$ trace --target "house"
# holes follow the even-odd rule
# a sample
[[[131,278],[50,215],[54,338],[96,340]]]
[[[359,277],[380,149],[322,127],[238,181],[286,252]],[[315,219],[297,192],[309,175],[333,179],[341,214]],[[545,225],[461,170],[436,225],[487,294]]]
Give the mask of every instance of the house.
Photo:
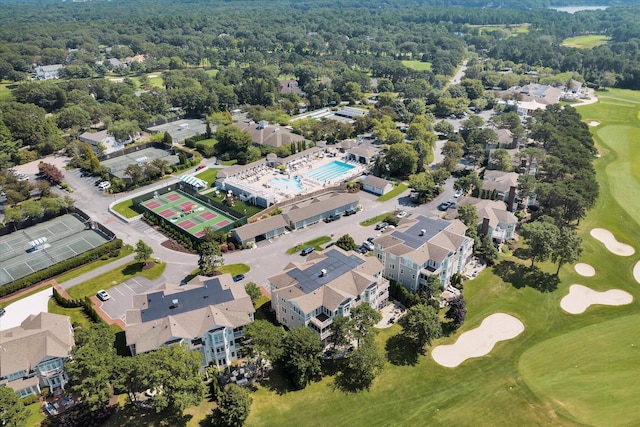
[[[234,282],[229,273],[211,278],[198,276],[186,285],[165,285],[163,289],[148,293],[133,296],[133,309],[126,311],[126,344],[133,355],[149,352],[164,346],[185,343],[191,351],[199,351],[202,355],[202,367],[214,364],[219,367],[226,367],[238,359],[243,337],[243,328],[254,320],[254,307],[242,284]]]
[[[51,392],[64,389],[69,380],[64,368],[64,364],[68,359],[70,351],[75,344],[70,318],[65,316],[43,312],[37,315],[30,315],[18,326],[0,332],[0,386],[8,386],[23,398],[34,394],[39,395],[44,387],[49,387]]]
[[[433,219],[420,215],[407,219],[403,219],[393,231],[384,233],[373,241],[374,245],[374,253],[384,266],[384,276],[401,284],[409,290],[415,292],[419,290],[426,285],[428,276],[437,274],[443,286],[447,286],[453,274],[462,272],[473,251],[473,239],[465,236],[466,226],[459,220],[447,221],[440,219]]]
[[[141,54],[130,57],[126,57],[124,61],[126,64],[131,65],[131,63],[136,62],[141,63],[145,62],[145,56]]]
[[[302,96],[304,96],[304,94],[301,89],[300,89],[297,81],[295,80],[290,79],[288,80],[283,80],[279,82],[280,84],[280,94],[288,94],[293,93]]]
[[[290,262],[280,274],[267,278],[272,297],[271,305],[278,322],[289,328],[305,326],[313,330],[326,346],[329,335],[334,316],[350,317],[350,310],[365,302],[378,311],[386,305],[389,295],[389,282],[382,277],[383,266],[376,258],[363,256],[352,251],[347,252],[335,246],[330,249],[320,252],[311,253],[303,262]]]
[[[335,115],[340,117],[344,117],[349,119],[354,120],[359,117],[362,117],[369,114],[369,110],[351,107],[345,107],[335,111]]]
[[[516,138],[514,138],[514,134],[508,129],[499,129],[495,131],[498,138],[497,146],[492,146],[484,147],[489,149],[494,148],[518,148],[516,144],[517,144]]]
[[[475,205],[478,219],[478,231],[483,235],[489,235],[496,243],[501,243],[514,237],[518,219],[514,214],[507,210],[506,202],[470,197],[460,197],[457,202],[458,206],[471,205]],[[458,214],[457,209],[447,214],[447,218],[456,218]]]
[[[93,151],[97,153],[99,144],[103,145],[105,149],[103,154],[110,154],[114,152],[123,148],[124,144],[117,141],[112,135],[108,134],[108,130],[104,130],[96,132],[85,132],[79,135],[79,140],[88,144],[92,146]]]
[[[43,80],[58,79],[59,77],[59,71],[63,68],[63,64],[56,64],[50,65],[39,66],[35,68],[35,79],[39,80]]]
[[[267,240],[281,235],[285,233],[287,229],[287,223],[282,215],[275,215],[264,219],[238,227],[232,230],[233,238],[240,244],[245,245],[250,242],[254,243],[257,241]]]
[[[252,140],[255,145],[268,145],[275,148],[292,144],[301,141],[306,141],[303,136],[295,134],[288,129],[275,125],[271,125],[266,122],[261,122],[257,124],[254,122],[244,123],[246,122],[237,122],[232,124],[241,130],[246,131],[251,134]]]
[[[379,153],[378,149],[371,146],[358,146],[346,150],[347,156],[347,161],[352,161],[358,163],[367,165],[373,162]]]
[[[373,175],[367,175],[362,181],[362,189],[377,195],[383,195],[392,190],[393,188],[393,183],[385,179],[377,177]]]
[[[299,229],[319,222],[328,217],[341,214],[347,210],[356,208],[359,203],[359,199],[358,194],[342,193],[332,194],[326,197],[322,196],[318,197],[306,202],[295,205],[290,209],[282,214],[287,224],[287,227],[293,230]]]
[[[518,178],[519,174],[515,172],[507,172],[496,170],[487,170],[484,172],[482,189],[489,191],[496,191],[496,199],[501,200],[507,203],[507,209],[512,212],[516,206],[514,205],[517,193]]]

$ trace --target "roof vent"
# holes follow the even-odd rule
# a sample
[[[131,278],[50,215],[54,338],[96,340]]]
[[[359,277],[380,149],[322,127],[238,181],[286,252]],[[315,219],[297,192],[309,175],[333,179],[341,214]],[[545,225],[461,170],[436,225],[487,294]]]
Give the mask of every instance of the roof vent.
[[[421,229],[420,232],[419,236],[420,234],[420,236],[424,236],[426,232],[426,229]]]
[[[172,305],[168,308],[173,309],[174,309],[178,307],[179,305],[179,300],[177,299],[173,299],[172,301]]]
[[[321,269],[320,272],[320,277],[324,277],[327,276],[327,270],[325,269]]]

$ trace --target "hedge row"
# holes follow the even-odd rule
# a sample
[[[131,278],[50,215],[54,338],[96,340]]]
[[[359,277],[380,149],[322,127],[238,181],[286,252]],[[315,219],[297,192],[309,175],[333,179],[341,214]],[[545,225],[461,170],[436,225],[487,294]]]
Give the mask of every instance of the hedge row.
[[[105,256],[114,257],[118,256],[122,247],[122,240],[116,239],[112,241],[73,257],[31,274],[8,284],[0,286],[0,297],[8,295],[65,272]]]
[[[195,149],[196,147],[196,143],[198,142],[209,138],[204,133],[202,134],[195,135],[193,136],[185,139],[183,144],[189,148]]]
[[[64,297],[54,288],[53,291],[53,297],[58,305],[64,308],[75,308],[82,307],[85,314],[95,323],[103,322],[103,319],[99,315],[94,308],[89,296],[82,299],[68,299]]]
[[[416,294],[409,291],[405,287],[393,280],[390,280],[390,296],[398,301],[407,308],[421,303],[420,297]]]

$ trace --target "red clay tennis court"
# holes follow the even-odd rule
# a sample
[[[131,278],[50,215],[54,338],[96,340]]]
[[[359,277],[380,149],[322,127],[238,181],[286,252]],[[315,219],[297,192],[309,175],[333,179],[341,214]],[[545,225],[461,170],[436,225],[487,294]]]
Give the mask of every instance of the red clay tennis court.
[[[167,200],[172,201],[172,202],[175,201],[180,200],[182,197],[180,195],[173,193],[165,196]]]
[[[207,220],[207,221],[215,218],[219,216],[219,215],[209,211],[205,211],[207,212],[204,212],[199,215],[202,219]]]
[[[156,209],[161,206],[162,206],[160,203],[154,200],[151,201],[145,204],[145,206],[150,209]]]
[[[231,224],[231,221],[224,219],[226,220],[221,221],[217,223],[216,224],[217,227],[221,227],[220,228],[225,226]]]
[[[186,202],[184,202],[179,205],[183,211],[191,210],[194,206],[198,206],[196,204],[190,201]]]
[[[190,220],[188,218],[187,220],[177,223],[178,226],[186,230],[196,226],[196,224]]]
[[[171,209],[166,209],[162,211],[158,214],[164,218],[169,218],[175,215],[175,211]]]

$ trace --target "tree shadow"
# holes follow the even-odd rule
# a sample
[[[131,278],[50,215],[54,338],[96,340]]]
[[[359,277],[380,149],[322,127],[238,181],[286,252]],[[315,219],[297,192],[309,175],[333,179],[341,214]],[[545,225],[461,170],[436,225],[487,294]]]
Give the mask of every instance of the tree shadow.
[[[214,425],[214,420],[213,413],[211,413],[207,415],[201,421],[200,419],[199,426],[202,427],[210,427]]]
[[[279,369],[275,367],[269,371],[259,382],[261,386],[279,395],[283,395],[295,389],[291,383],[283,374]]]
[[[459,328],[462,325],[457,325],[455,322],[451,321],[447,322],[443,322],[442,325],[442,336],[444,337],[448,337],[456,333]]]
[[[528,248],[517,248],[513,251],[513,255],[518,258],[522,260],[530,260],[530,252]]]
[[[130,264],[125,267],[120,272],[124,275],[132,275],[137,273],[141,273],[143,265],[140,263],[133,263],[135,264]]]
[[[385,348],[389,362],[395,365],[402,366],[407,366],[405,365],[413,366],[417,364],[419,356],[425,353],[424,349],[417,348],[411,341],[402,336],[402,334],[397,334],[397,335],[390,337],[387,341]]]
[[[548,292],[552,292],[556,290],[560,281],[557,275],[545,272],[534,266],[533,270],[527,266],[512,261],[504,260],[496,265],[493,269],[494,273],[500,277],[504,281],[513,285],[517,290],[528,286],[539,291],[544,293]]]

